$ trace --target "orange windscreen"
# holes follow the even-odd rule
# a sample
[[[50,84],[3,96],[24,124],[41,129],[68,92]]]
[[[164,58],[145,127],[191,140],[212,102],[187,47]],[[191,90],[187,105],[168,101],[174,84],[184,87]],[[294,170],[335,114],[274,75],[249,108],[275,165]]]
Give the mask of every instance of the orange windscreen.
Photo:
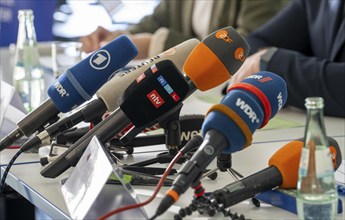
[[[199,90],[204,91],[211,89],[221,84],[230,78],[231,75],[218,57],[203,43],[199,43],[193,50],[187,59],[183,67],[185,73]]]
[[[290,142],[285,145],[281,148],[270,158],[269,162],[269,166],[274,166],[278,169],[282,176],[283,181],[280,187],[281,188],[289,189],[294,188],[294,190],[297,186],[299,165],[301,152],[303,146],[303,142],[295,140],[295,141]]]

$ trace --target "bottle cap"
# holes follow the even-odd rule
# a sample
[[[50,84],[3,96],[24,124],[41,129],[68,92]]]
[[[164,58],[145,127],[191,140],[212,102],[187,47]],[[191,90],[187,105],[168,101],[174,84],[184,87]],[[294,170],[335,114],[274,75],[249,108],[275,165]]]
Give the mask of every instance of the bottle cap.
[[[308,109],[319,109],[324,107],[324,101],[322,97],[307,97],[305,100],[305,107]]]

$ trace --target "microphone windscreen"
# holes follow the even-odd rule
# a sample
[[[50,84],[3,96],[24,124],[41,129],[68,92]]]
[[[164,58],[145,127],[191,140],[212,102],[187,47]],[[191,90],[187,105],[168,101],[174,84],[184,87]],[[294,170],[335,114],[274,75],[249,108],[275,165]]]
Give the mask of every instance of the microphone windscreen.
[[[260,128],[265,126],[270,119],[284,106],[287,100],[287,87],[285,81],[279,76],[273,73],[266,71],[262,71],[258,73],[250,76],[246,78],[239,83],[232,86],[228,89],[228,92],[235,90],[245,90],[251,94],[252,94],[253,98],[258,101],[261,105],[264,112],[264,117]]]
[[[119,98],[119,106],[120,108],[131,122],[138,128],[144,126],[146,127],[151,124],[164,115],[178,107],[187,96],[190,90],[189,85],[183,76],[173,63],[171,60],[163,60],[153,65],[144,72],[126,88]]]
[[[269,166],[274,166],[278,169],[281,174],[283,181],[279,188],[290,189],[294,189],[297,187],[298,175],[301,154],[304,143],[302,138],[297,140],[292,141],[286,144],[272,155],[268,163]],[[338,144],[336,140],[331,137],[327,137],[327,141],[330,149],[330,153],[332,154],[332,160],[335,171],[339,167],[342,161],[341,151]]]
[[[247,78],[240,83],[233,86],[219,104],[212,106],[209,110],[202,127],[203,134],[212,129],[220,132],[227,138],[229,145],[224,151],[231,153],[241,150],[251,144],[252,135],[256,129],[261,127],[266,124],[265,118],[269,118],[277,112],[278,108],[271,115],[271,111],[266,109],[272,109],[273,104],[278,106],[277,102],[283,104],[280,108],[285,104],[287,91],[285,81],[279,76],[270,72],[264,71],[253,75]],[[269,117],[265,116],[270,112]],[[261,79],[265,79],[266,80],[258,81]]]
[[[204,91],[208,90],[217,86],[229,79],[231,75],[235,74],[243,63],[249,52],[249,46],[245,39],[234,29],[231,27],[227,27],[216,31],[209,35],[200,43],[195,47],[187,59],[183,67],[184,72],[199,90]]]
[[[147,69],[152,65],[161,61],[166,60],[171,60],[180,71],[184,63],[192,50],[200,41],[194,38],[188,40],[153,57],[137,66],[132,68],[127,71],[118,73],[98,90],[96,94],[98,98],[101,98],[107,107],[108,111],[114,111],[118,106],[117,102],[119,97],[128,86]]]
[[[117,70],[124,67],[127,63],[135,57],[138,53],[137,49],[131,40],[126,35],[121,35],[80,62],[74,66],[66,70],[64,74],[62,74],[48,90],[49,97],[60,112],[67,112],[86,101],[92,98],[95,93],[109,78],[112,73]]]
[[[266,71],[262,71],[248,77],[243,80],[238,84],[237,83],[237,88],[240,88],[242,85],[240,84],[247,84],[247,85],[243,85],[247,90],[254,94],[257,97],[261,97],[260,91],[266,96],[270,103],[271,113],[268,119],[271,119],[285,104],[287,100],[287,86],[285,82],[279,75]],[[245,87],[248,85],[252,87]],[[228,91],[232,89],[231,86]],[[253,86],[256,87],[257,88],[253,88]]]
[[[281,148],[270,158],[269,162],[269,166],[274,166],[278,169],[281,174],[283,180],[282,183],[280,187],[288,189],[289,188],[296,188],[298,177],[299,162],[300,160],[301,152],[303,145],[303,141],[296,140],[288,143]]]

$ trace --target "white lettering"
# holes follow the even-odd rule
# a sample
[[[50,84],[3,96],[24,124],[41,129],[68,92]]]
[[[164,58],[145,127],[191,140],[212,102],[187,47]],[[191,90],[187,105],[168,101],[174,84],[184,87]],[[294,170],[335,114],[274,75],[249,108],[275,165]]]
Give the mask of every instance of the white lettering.
[[[105,61],[106,59],[107,61],[107,57],[103,56],[103,55],[99,53],[95,56],[97,56],[97,58],[93,60],[94,63],[98,65],[99,65]]]
[[[258,80],[262,78],[264,78],[260,75],[252,75],[247,77],[249,80],[249,78],[258,79]]]
[[[159,105],[157,104],[161,104],[161,100],[160,102],[159,97],[152,93],[150,96],[151,100],[156,104]]]
[[[224,41],[229,43],[233,41],[232,40],[227,34],[228,33],[222,33],[220,36]]]
[[[59,94],[61,97],[68,96],[68,94],[66,90],[65,90],[59,81],[57,81],[54,85],[54,86],[56,90]]]
[[[201,135],[201,130],[198,131],[196,130],[193,131],[181,132],[181,141],[185,140],[186,141],[190,140],[192,138],[196,135]]]
[[[258,119],[256,114],[249,105],[244,102],[244,101],[239,98],[238,98],[236,102],[236,106],[240,108],[247,116],[248,114],[248,116],[252,123],[259,123],[259,119]]]
[[[283,98],[281,92],[280,92],[277,97],[278,105],[278,110],[280,110],[283,106]]]
[[[158,55],[155,56],[139,64],[134,67],[132,67],[123,72],[124,74],[124,75],[134,71],[145,66],[150,64],[154,62],[159,59],[160,59],[160,56]]]

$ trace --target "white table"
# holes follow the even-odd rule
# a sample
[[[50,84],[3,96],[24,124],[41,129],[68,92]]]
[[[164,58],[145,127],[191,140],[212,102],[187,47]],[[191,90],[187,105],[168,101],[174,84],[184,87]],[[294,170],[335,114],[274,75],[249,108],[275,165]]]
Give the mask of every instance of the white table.
[[[73,168],[71,168],[55,179],[50,179],[44,178],[39,174],[43,167],[37,162],[39,159],[37,154],[23,154],[17,160],[18,164],[13,166],[10,171],[7,181],[8,184],[39,208],[43,210],[54,219],[68,219],[69,215],[61,193],[61,187],[60,180],[69,176]],[[252,145],[243,151],[237,152],[232,155],[232,167],[245,176],[249,175],[267,167],[267,161],[276,151],[289,141],[303,137],[304,133],[305,111],[292,108],[286,108],[278,113],[277,118],[283,119],[296,125],[297,126],[287,128],[283,127],[275,129],[262,129],[255,132]],[[256,208],[247,201],[244,201],[230,208],[231,210],[240,214],[244,214],[246,218],[255,219],[297,219],[297,215],[287,211],[263,203],[260,208]],[[205,93],[197,92],[186,101],[181,113],[181,115],[188,114],[204,114],[213,103],[203,101],[199,98],[205,97],[218,96],[220,87]],[[327,134],[337,140],[342,151],[342,156],[344,159],[345,127],[345,119],[341,118],[325,117],[325,125],[327,130]],[[217,180],[211,180],[207,178],[203,179],[203,185],[207,191],[212,191],[220,188],[234,181],[228,173],[218,173]],[[192,190],[189,190],[181,196],[178,202],[165,213],[156,219],[173,219],[173,215],[177,213],[181,207],[188,206],[193,194]],[[150,146],[152,147],[135,148],[133,156],[126,156],[127,162],[140,161],[154,157],[158,153],[149,151],[154,151],[156,147],[162,149],[162,146]],[[165,192],[169,188],[163,187],[155,200],[144,208],[150,218],[154,213],[156,208]],[[141,201],[145,200],[152,194],[155,187],[149,186],[133,186],[138,194]],[[14,154],[14,150],[5,150],[1,152],[1,164],[7,163]],[[187,219],[193,218],[198,219],[208,219],[208,215],[201,215],[196,212]],[[344,219],[344,213],[337,215],[337,219]],[[222,213],[213,217],[216,219],[223,218]],[[214,161],[208,168],[216,168]]]

